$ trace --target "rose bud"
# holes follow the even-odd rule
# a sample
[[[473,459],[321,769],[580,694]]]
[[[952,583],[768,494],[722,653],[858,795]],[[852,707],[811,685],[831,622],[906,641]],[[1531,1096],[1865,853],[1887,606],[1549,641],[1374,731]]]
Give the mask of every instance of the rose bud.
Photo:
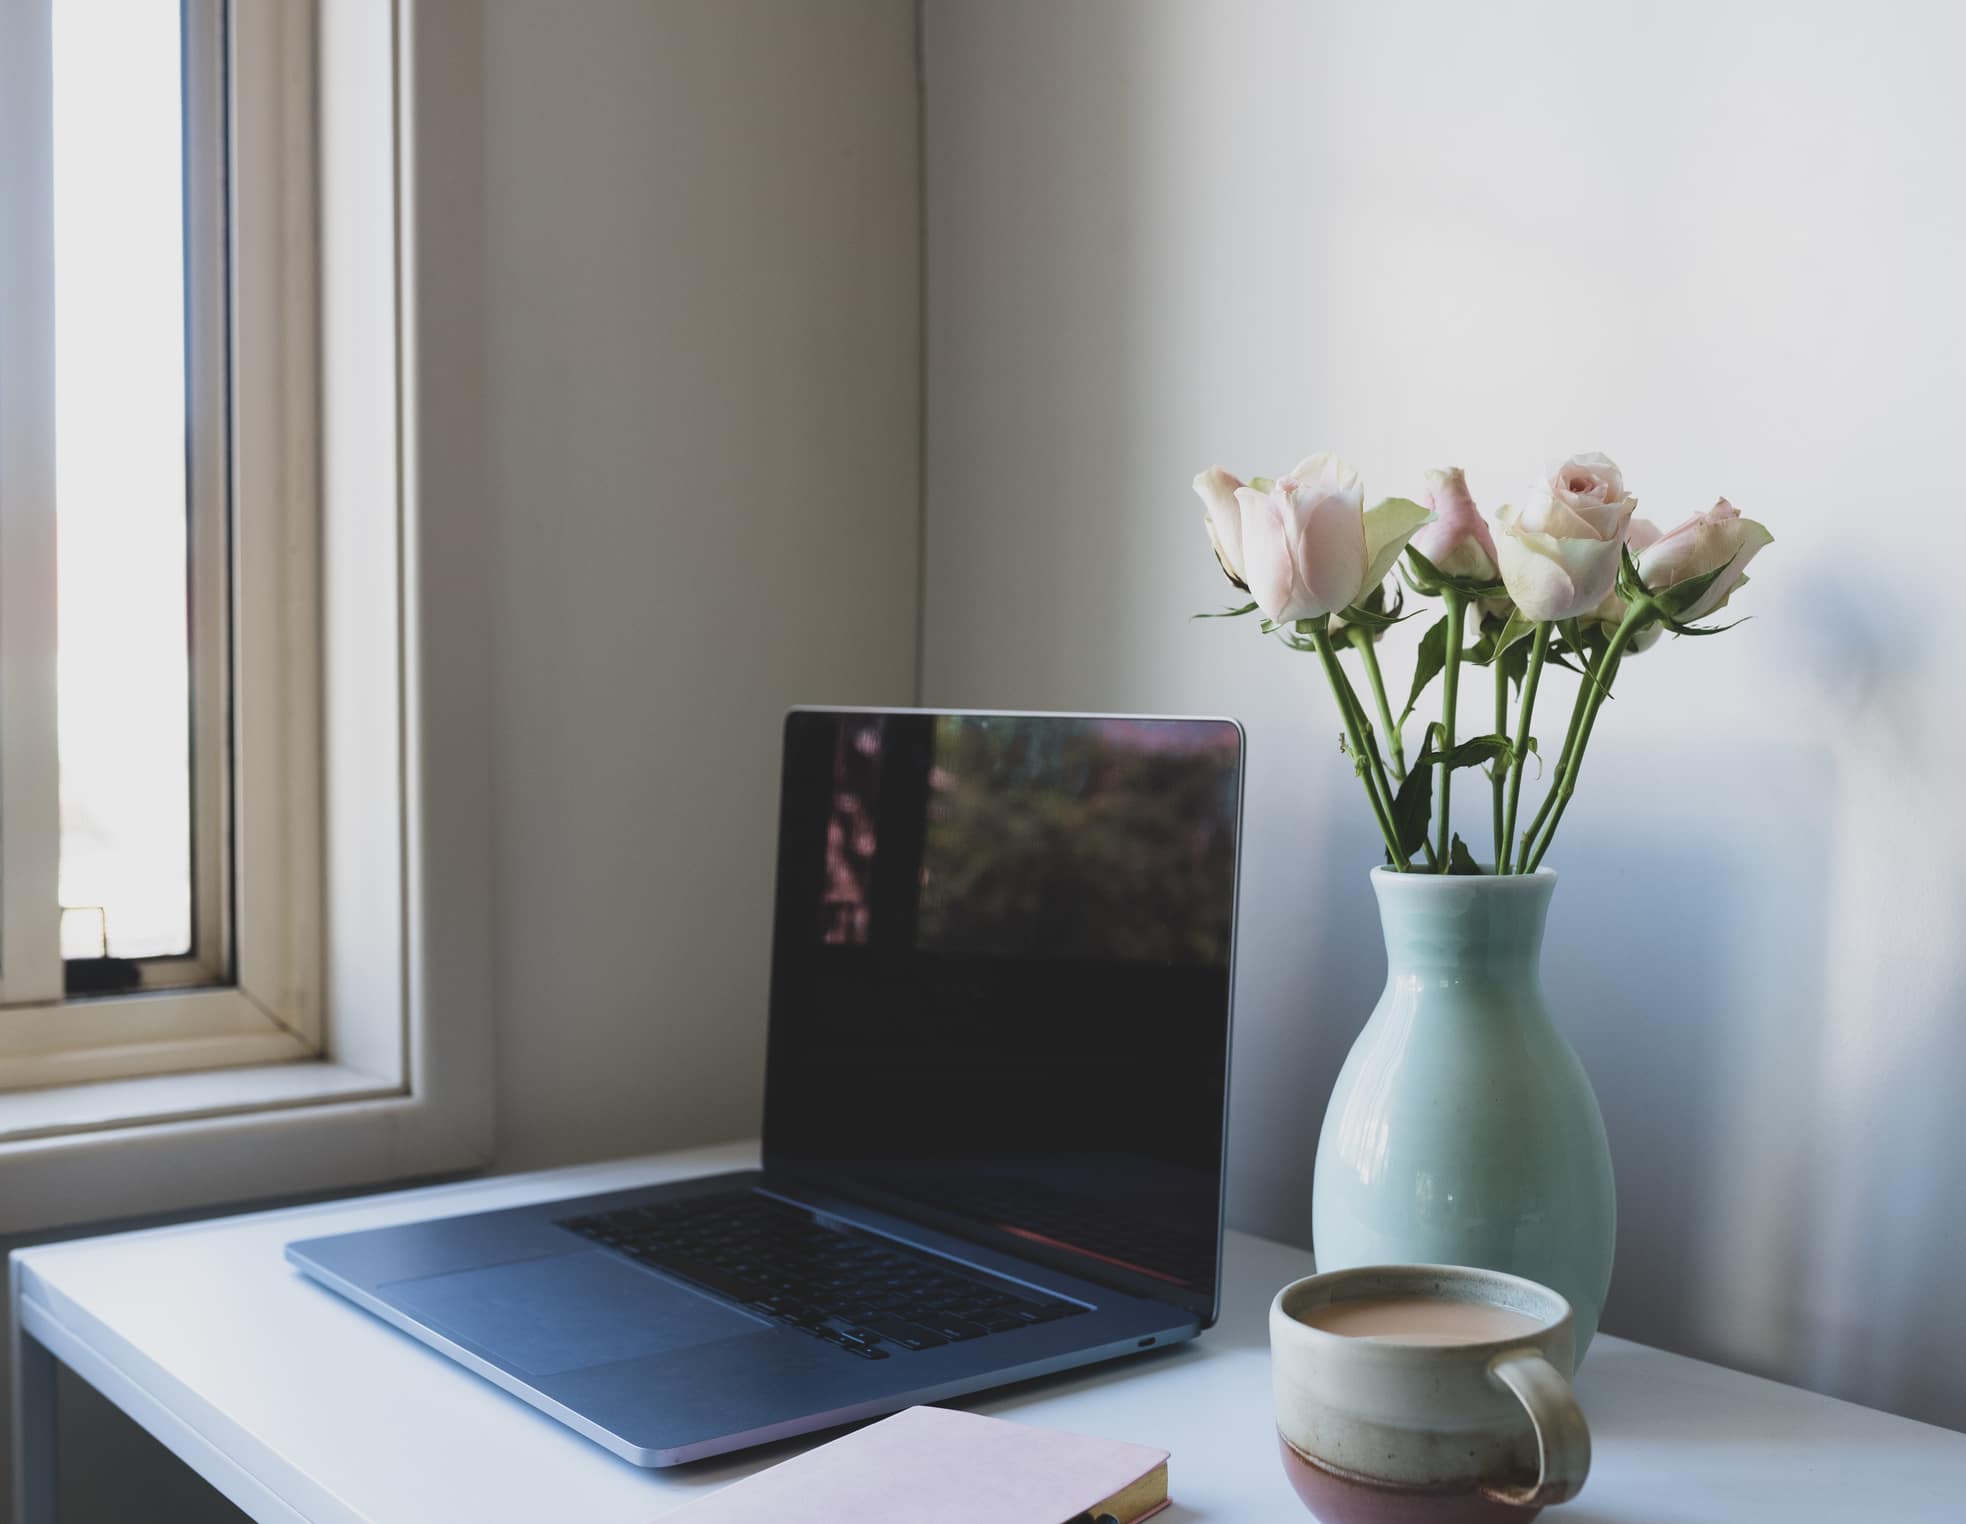
[[[1499,564],[1489,528],[1476,508],[1461,468],[1428,471],[1428,504],[1436,519],[1413,535],[1411,544],[1444,574],[1490,583],[1499,576]]]
[[[1674,619],[1689,623],[1710,615],[1726,605],[1733,591],[1743,583],[1746,567],[1760,549],[1773,542],[1771,533],[1760,523],[1743,518],[1724,497],[1707,513],[1697,514],[1653,542],[1634,557],[1641,581],[1655,593],[1662,593],[1676,585],[1721,567],[1726,568],[1690,608],[1674,612]]]
[[[1509,594],[1527,618],[1539,622],[1572,618],[1596,608],[1613,589],[1618,574],[1622,542],[1636,503],[1626,493],[1618,466],[1600,454],[1584,454],[1567,460],[1520,511],[1505,506],[1497,515],[1501,534],[1496,542],[1500,572]]]

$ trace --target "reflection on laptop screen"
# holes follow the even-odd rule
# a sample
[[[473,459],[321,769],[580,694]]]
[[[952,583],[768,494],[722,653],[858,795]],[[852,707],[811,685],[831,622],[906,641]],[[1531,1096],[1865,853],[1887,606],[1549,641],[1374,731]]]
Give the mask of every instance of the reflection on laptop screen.
[[[797,711],[788,717],[775,929],[765,1138],[766,1166],[818,1176],[834,1188],[908,1207],[910,1215],[1211,1315],[1220,1191],[1241,746],[1229,721]]]

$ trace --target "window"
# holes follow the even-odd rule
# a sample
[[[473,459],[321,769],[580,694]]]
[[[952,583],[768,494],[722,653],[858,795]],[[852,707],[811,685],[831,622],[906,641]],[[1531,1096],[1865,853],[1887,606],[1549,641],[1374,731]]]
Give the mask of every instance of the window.
[[[6,284],[0,306],[0,932],[0,1089],[315,1056],[321,1049],[320,540],[316,480],[314,47],[311,7],[196,0],[10,0],[0,112],[6,179]]]
[[[125,0],[54,0],[53,101],[57,771],[59,802],[57,889],[66,992],[218,982],[229,970],[224,860],[228,759],[209,743],[222,726],[229,664],[225,659],[226,446],[222,115],[217,102],[215,11]]]
[[[0,1234],[473,1168],[491,1151],[488,569],[484,562],[481,302],[482,18],[475,0],[0,0]],[[90,330],[96,300],[129,307],[112,339],[129,361],[61,409],[60,359]],[[113,285],[100,234],[79,227],[92,188],[117,224]],[[102,281],[63,322],[62,284]],[[104,126],[98,159],[61,166]],[[85,351],[67,361],[72,386],[89,378]],[[173,430],[183,457],[174,472],[163,439]],[[112,123],[83,103],[114,98]],[[141,715],[126,688],[142,670]]]

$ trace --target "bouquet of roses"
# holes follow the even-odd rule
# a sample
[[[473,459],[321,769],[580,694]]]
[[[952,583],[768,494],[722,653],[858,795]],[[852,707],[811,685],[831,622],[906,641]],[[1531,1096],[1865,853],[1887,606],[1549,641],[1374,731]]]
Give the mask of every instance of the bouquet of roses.
[[[1746,584],[1745,568],[1772,536],[1723,499],[1667,533],[1638,517],[1618,466],[1600,453],[1572,456],[1537,486],[1523,508],[1501,507],[1492,528],[1479,514],[1460,469],[1429,472],[1428,505],[1392,497],[1367,510],[1359,474],[1332,455],[1311,455],[1284,478],[1241,480],[1219,467],[1195,477],[1215,555],[1228,579],[1250,599],[1216,618],[1260,614],[1261,631],[1320,659],[1340,709],[1346,751],[1368,796],[1393,869],[1471,874],[1485,871],[1449,823],[1454,773],[1482,767],[1489,778],[1495,874],[1534,872],[1542,862],[1572,796],[1597,716],[1627,658],[1649,649],[1664,634],[1704,637],[1732,627],[1701,624]],[[1579,676],[1565,737],[1541,803],[1518,838],[1518,812],[1528,756],[1543,754],[1530,727],[1546,666],[1552,662]],[[1421,639],[1406,704],[1395,720],[1376,651],[1383,633],[1407,618],[1406,593],[1441,600],[1445,609]],[[1492,669],[1493,727],[1473,737],[1460,736],[1457,711],[1464,666]],[[1408,764],[1403,730],[1434,680],[1442,683],[1441,718],[1426,725],[1417,756]],[[1379,717],[1376,730],[1340,658],[1357,652]]]

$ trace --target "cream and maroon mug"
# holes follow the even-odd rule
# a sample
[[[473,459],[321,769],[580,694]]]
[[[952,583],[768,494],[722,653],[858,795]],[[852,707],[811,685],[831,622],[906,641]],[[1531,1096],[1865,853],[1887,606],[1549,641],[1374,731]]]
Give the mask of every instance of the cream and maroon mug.
[[[1322,1524],[1521,1524],[1544,1506],[1569,1500],[1583,1485],[1590,1463],[1590,1434],[1569,1386],[1575,1358],[1572,1309],[1560,1294],[1532,1281],[1500,1272],[1453,1266],[1358,1267],[1299,1280],[1280,1291],[1270,1313],[1274,1395],[1284,1465],[1301,1499]],[[1389,1342],[1316,1327],[1303,1319],[1343,1301],[1406,1297],[1473,1303],[1518,1314],[1522,1331],[1501,1339],[1463,1343]]]

